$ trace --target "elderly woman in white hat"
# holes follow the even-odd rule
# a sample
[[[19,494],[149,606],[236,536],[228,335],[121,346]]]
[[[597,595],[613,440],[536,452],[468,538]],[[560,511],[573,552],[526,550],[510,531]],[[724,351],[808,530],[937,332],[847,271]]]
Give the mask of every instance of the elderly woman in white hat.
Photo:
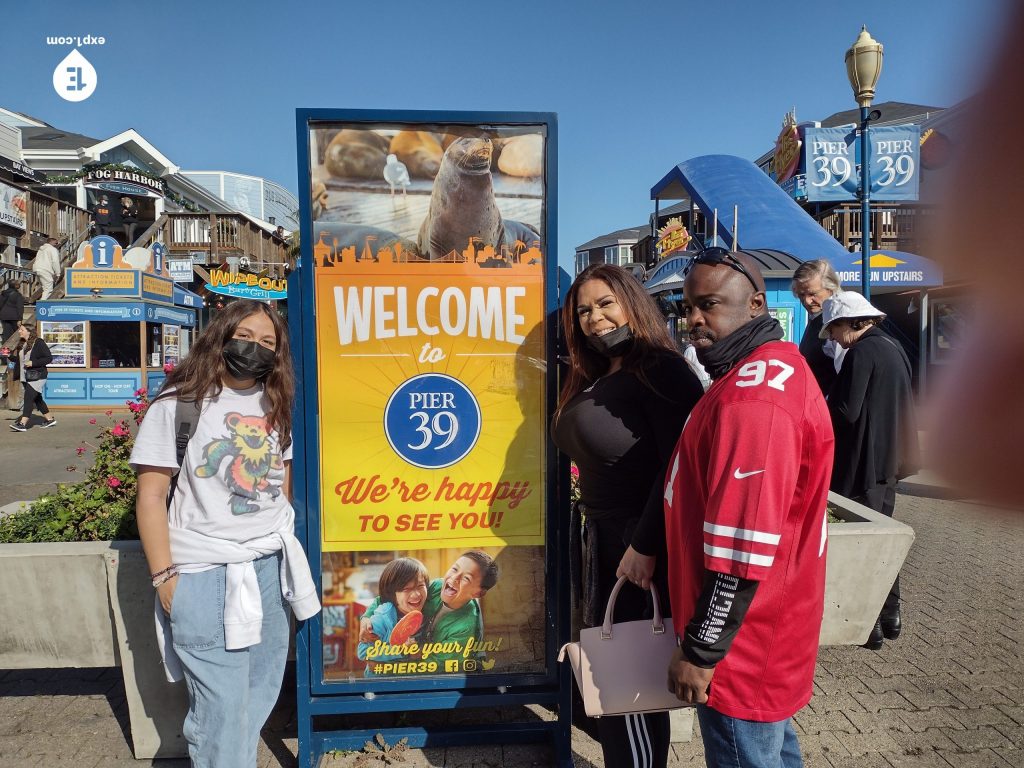
[[[917,433],[911,386],[912,365],[900,344],[878,327],[885,315],[858,293],[844,292],[828,298],[823,305],[823,326],[819,338],[833,340],[847,351],[828,401],[835,434],[835,458],[831,486],[832,490],[888,516],[894,512],[897,480],[914,472],[918,457]],[[865,647],[878,650],[886,639],[895,640],[901,633],[899,582],[897,577]]]

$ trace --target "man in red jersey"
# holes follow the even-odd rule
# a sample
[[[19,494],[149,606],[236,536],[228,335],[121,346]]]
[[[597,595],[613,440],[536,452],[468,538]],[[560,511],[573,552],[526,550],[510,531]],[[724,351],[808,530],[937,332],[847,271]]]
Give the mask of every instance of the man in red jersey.
[[[696,704],[708,768],[794,768],[803,764],[790,718],[810,700],[823,609],[826,541],[825,507],[832,464],[834,438],[825,399],[796,345],[782,341],[782,328],[768,313],[763,278],[755,262],[744,254],[711,248],[695,257],[688,268],[683,291],[691,338],[714,383],[692,411],[669,466],[665,494],[670,593],[679,647],[668,669],[668,686],[684,702]]]

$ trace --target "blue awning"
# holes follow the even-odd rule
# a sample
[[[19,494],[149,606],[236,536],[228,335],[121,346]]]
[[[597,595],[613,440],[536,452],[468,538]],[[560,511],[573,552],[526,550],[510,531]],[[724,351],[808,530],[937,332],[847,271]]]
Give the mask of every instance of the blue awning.
[[[943,285],[943,273],[940,265],[924,257],[908,252],[885,250],[873,250],[870,259],[870,279],[873,288],[929,288]],[[852,288],[859,288],[861,283],[861,252],[846,253],[829,259],[839,276],[842,285]]]
[[[173,291],[173,302],[175,305],[189,307],[199,309],[204,306],[204,301],[202,297],[195,293],[176,284],[175,283]]]
[[[691,199],[710,221],[714,210],[718,211],[718,236],[731,248],[734,206],[738,206],[739,214],[738,242],[742,249],[770,249],[782,251],[804,261],[821,258],[834,259],[848,253],[838,241],[830,235],[765,173],[747,159],[727,155],[709,155],[691,159],[677,165],[651,189],[651,199],[668,200]]]

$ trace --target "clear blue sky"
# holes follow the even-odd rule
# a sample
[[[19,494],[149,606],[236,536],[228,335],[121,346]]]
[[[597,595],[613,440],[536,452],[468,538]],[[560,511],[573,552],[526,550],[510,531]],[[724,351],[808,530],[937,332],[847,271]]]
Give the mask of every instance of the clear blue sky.
[[[559,257],[570,264],[574,246],[605,232],[645,222],[653,208],[648,189],[676,163],[699,154],[726,153],[753,159],[771,147],[785,112],[795,105],[799,119],[818,119],[854,106],[842,59],[863,23],[885,47],[885,62],[876,98],[947,107],[970,94],[991,53],[1008,0],[875,0],[778,3],[759,0],[632,2],[514,0],[506,3],[350,0],[286,2],[38,0],[5,4],[0,106],[33,115],[60,128],[102,139],[133,127],[182,168],[230,170],[268,177],[297,192],[294,111],[297,107],[554,111],[559,116]],[[70,48],[46,45],[47,35],[104,36],[105,45],[80,48],[98,70],[99,85],[91,98],[78,104],[62,101],[52,89],[52,71]]]

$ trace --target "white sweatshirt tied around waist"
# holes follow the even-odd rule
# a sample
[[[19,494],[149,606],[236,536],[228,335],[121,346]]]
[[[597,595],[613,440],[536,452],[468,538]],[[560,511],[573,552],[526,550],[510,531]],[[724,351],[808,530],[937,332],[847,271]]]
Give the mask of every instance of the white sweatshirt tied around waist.
[[[174,564],[183,572],[208,569],[211,564],[226,564],[224,615],[225,646],[228,651],[247,648],[260,642],[263,616],[261,596],[254,564],[254,559],[280,551],[282,555],[280,574],[282,593],[297,619],[304,620],[318,613],[321,608],[307,559],[300,543],[290,530],[276,532],[243,542],[236,542],[210,537],[193,531],[171,527],[170,532],[170,547]],[[170,621],[155,594],[155,617],[158,644],[168,680],[174,682],[183,679],[183,669],[172,643]]]

